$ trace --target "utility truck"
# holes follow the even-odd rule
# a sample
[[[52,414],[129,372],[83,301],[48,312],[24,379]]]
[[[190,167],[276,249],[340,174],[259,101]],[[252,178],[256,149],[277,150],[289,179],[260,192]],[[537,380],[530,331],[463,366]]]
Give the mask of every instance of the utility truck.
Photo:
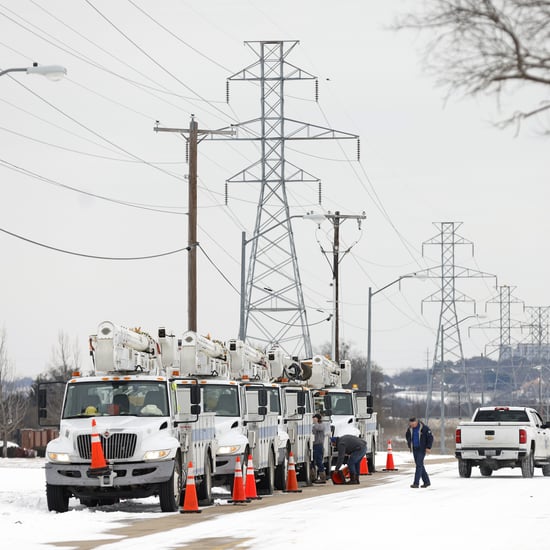
[[[175,512],[181,503],[187,462],[192,460],[195,470],[199,499],[206,503],[211,501],[208,484],[204,482],[209,457],[215,456],[214,415],[201,413],[199,388],[196,381],[186,387],[171,378],[171,370],[175,368],[176,353],[170,350],[164,328],[159,331],[159,342],[138,328],[130,329],[105,321],[98,326],[97,334],[90,337],[90,349],[94,372],[93,376],[81,376],[76,372],[65,386],[58,438],[50,441],[46,449],[46,491],[49,510],[64,512],[68,510],[69,499],[72,495],[88,506],[114,503],[123,498],[137,498],[158,495],[162,512]],[[91,420],[96,419],[97,429],[108,468],[99,474],[91,468]],[[48,417],[48,384],[39,388],[39,417]],[[166,351],[165,362],[161,351]]]
[[[321,413],[329,422],[332,437],[337,437],[348,434],[354,435],[365,440],[367,447],[366,455],[370,472],[375,472],[376,441],[378,436],[377,427],[377,416],[373,409],[373,401],[370,392],[360,390],[356,388],[346,389],[342,386],[350,383],[351,377],[351,364],[348,359],[337,363],[321,355],[315,355],[311,361],[311,377],[308,383],[316,389],[313,393],[316,411]],[[336,453],[329,448],[327,452],[331,462],[335,461]]]

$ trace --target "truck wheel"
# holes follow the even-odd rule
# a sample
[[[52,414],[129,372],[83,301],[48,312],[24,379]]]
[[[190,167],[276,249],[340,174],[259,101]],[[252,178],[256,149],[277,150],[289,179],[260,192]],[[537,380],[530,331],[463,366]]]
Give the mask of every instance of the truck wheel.
[[[491,476],[493,472],[492,468],[490,466],[484,465],[480,465],[480,472],[482,476],[487,477]]]
[[[199,504],[203,506],[213,505],[212,488],[212,463],[209,455],[205,460],[204,468],[204,472],[202,480],[198,487],[198,495]]]
[[[533,452],[531,452],[521,460],[521,465],[522,477],[527,478],[532,478],[534,474],[534,457]]]
[[[54,511],[58,513],[63,513],[68,511],[69,494],[67,490],[64,486],[60,486],[48,484],[46,484],[46,490],[48,510],[50,511]]]
[[[288,447],[285,451],[283,460],[281,464],[277,465],[275,473],[275,488],[278,490],[285,490],[287,482],[287,472],[288,468],[289,452]]]
[[[544,476],[550,476],[550,465],[544,465],[542,468],[543,477]]]
[[[366,458],[367,458],[368,469],[369,473],[373,473],[376,471],[375,468],[375,464],[376,444],[375,440],[373,437],[371,444],[371,452],[367,454]]]
[[[312,486],[311,471],[311,460],[312,462],[311,451],[309,447],[308,447],[305,455],[304,462],[301,468],[300,475],[297,479],[300,481],[305,482],[306,486]]]
[[[81,505],[85,506],[89,508],[97,507],[99,504],[99,500],[94,498],[79,498]]]
[[[273,450],[269,450],[268,465],[264,472],[264,475],[258,485],[258,488],[261,494],[268,495],[272,495],[275,487],[275,460]]]
[[[169,480],[160,484],[159,497],[160,505],[162,512],[176,512],[180,504],[181,496],[182,492],[181,487],[182,480],[181,469],[181,464],[178,456],[174,461],[174,466],[172,474]]]
[[[467,461],[462,459],[458,459],[458,466],[459,476],[463,478],[470,478],[471,476],[472,467],[471,463]]]

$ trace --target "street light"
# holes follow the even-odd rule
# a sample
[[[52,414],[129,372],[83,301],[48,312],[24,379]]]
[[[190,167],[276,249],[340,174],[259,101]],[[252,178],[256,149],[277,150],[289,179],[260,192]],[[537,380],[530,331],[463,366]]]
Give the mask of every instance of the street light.
[[[371,356],[372,312],[372,298],[377,294],[398,283],[403,279],[410,278],[415,278],[423,280],[427,278],[420,274],[414,273],[403,275],[393,281],[374,291],[372,289],[369,285],[368,292],[368,315],[367,338],[367,357],[366,380],[366,390],[371,392]]]
[[[67,74],[67,70],[65,67],[58,65],[38,65],[38,63],[33,63],[32,67],[11,68],[3,70],[0,70],[0,76],[14,72],[24,72],[28,74],[35,74],[43,76],[53,81],[57,81],[63,78]]]
[[[272,230],[282,225],[291,219],[300,218],[309,220],[319,225],[326,219],[325,214],[310,212],[303,215],[293,215],[289,216],[275,225],[270,227],[254,236],[249,239],[246,239],[246,232],[242,231],[241,250],[241,269],[240,292],[240,312],[239,335],[239,339],[243,341],[245,340],[245,301],[246,288],[245,273],[246,251],[246,246],[251,242],[261,237]],[[267,287],[263,288],[268,292],[273,292],[273,289]]]

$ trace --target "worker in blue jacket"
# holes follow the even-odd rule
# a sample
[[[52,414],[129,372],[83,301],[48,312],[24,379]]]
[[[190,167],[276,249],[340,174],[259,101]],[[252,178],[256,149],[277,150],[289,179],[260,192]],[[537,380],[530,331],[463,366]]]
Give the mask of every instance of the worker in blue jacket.
[[[430,479],[424,465],[424,461],[425,455],[430,453],[433,443],[433,435],[429,427],[414,417],[409,418],[409,427],[405,434],[408,448],[412,451],[416,467],[415,472],[414,481],[410,488],[418,488],[421,478],[423,483],[422,488],[428,488],[431,484]]]

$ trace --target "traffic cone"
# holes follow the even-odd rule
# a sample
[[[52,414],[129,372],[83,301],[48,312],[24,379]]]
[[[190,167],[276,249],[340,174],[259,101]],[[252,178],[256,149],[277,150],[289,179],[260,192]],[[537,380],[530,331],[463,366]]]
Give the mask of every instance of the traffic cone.
[[[88,473],[93,476],[104,476],[109,474],[110,470],[106,462],[101,443],[100,437],[97,431],[96,422],[95,418],[92,418],[91,450],[91,464]]]
[[[362,475],[372,475],[371,471],[369,473],[368,462],[365,455],[363,457],[360,463],[360,469],[359,474]]]
[[[287,474],[287,481],[286,490],[283,490],[283,492],[288,493],[298,493],[303,491],[298,489],[298,485],[294,459],[292,450],[289,455],[289,458]]]
[[[180,513],[200,513],[203,511],[198,508],[198,501],[195,482],[194,473],[193,463],[190,461],[188,464],[187,477],[183,507],[180,511]]]
[[[236,460],[234,478],[234,483],[232,497],[233,498],[227,502],[237,504],[250,502],[250,500],[246,498],[245,494],[245,490],[243,482],[240,457],[237,457]]]
[[[252,500],[260,500],[262,497],[257,496],[256,484],[255,479],[253,462],[251,453],[248,456],[246,475],[245,484],[245,498]]]
[[[391,440],[387,440],[387,454],[386,467],[382,470],[385,471],[397,471],[398,469],[394,467],[396,466],[394,464],[392,451]]]

